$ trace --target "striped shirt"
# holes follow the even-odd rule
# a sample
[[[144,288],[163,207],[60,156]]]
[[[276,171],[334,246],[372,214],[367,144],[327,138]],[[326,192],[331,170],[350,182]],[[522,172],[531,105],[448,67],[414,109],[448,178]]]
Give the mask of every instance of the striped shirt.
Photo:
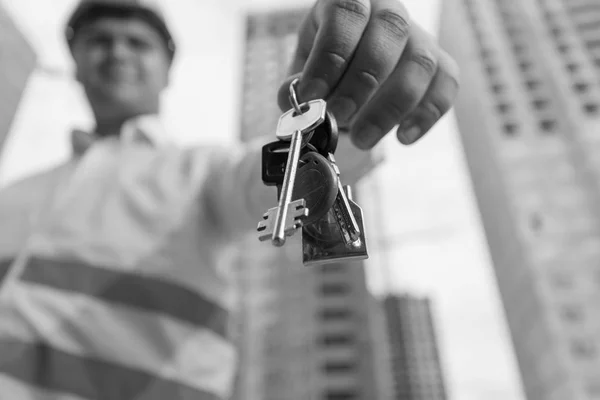
[[[260,149],[265,139],[246,146],[227,149],[207,146],[182,148],[169,143],[154,117],[145,117],[128,122],[119,137],[96,139],[78,132],[73,137],[75,156],[62,165],[14,184],[0,192],[0,400],[217,400],[229,398],[236,364],[236,354],[227,330],[233,299],[228,279],[236,238],[254,231],[263,212],[276,204],[275,190],[265,187],[260,179]]]

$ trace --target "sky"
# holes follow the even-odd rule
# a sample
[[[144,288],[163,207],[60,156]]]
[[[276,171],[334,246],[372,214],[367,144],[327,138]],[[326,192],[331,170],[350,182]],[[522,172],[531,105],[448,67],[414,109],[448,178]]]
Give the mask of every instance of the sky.
[[[523,400],[515,361],[472,188],[470,183],[454,117],[451,112],[418,144],[404,148],[391,137],[380,144],[386,150],[386,162],[357,188],[372,197],[363,204],[366,219],[370,258],[367,266],[370,287],[375,294],[407,292],[432,298],[446,378],[452,400]],[[169,0],[167,12],[180,52],[175,64],[170,88],[164,99],[163,120],[175,139],[183,144],[232,141],[238,135],[242,64],[243,15],[248,10],[264,10],[313,3],[309,1],[256,0]],[[0,186],[61,161],[69,155],[68,135],[72,127],[90,128],[93,122],[80,88],[72,81],[70,60],[62,39],[62,27],[74,0],[0,0],[0,4],[10,12],[36,50],[39,58],[39,67],[27,87],[0,165]],[[405,0],[413,20],[435,35],[438,22],[439,0]]]

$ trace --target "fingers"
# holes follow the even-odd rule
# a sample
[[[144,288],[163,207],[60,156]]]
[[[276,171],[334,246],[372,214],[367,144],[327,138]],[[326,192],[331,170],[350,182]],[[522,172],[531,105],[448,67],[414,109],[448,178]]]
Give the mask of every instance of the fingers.
[[[423,99],[438,72],[438,52],[432,38],[418,26],[412,26],[410,33],[410,38],[398,64],[385,83],[380,87],[371,100],[358,115],[353,123],[351,137],[354,144],[361,149],[370,149],[384,136],[416,109]]]
[[[446,52],[441,52],[438,61],[438,70],[427,92],[416,109],[405,118],[398,128],[397,133],[398,140],[405,145],[412,144],[418,140],[435,125],[440,118],[449,111],[458,92],[459,86],[459,70],[455,61]]]
[[[288,71],[288,75],[300,75],[312,50],[317,33],[318,27],[315,16],[317,3],[307,15],[305,16],[298,33],[298,41],[294,55]]]
[[[285,111],[291,107],[288,98],[289,83],[299,76],[298,98],[301,103],[316,98],[327,99],[329,108],[337,118],[341,128],[351,128],[351,138],[355,145],[362,149],[370,149],[397,125],[397,138],[404,144],[410,144],[420,139],[451,107],[459,86],[457,65],[449,55],[440,49],[431,36],[418,26],[411,24],[406,10],[398,0],[319,0],[303,23],[296,52],[290,70],[291,77],[281,86],[278,97],[279,106]]]
[[[395,68],[408,41],[409,29],[409,15],[402,3],[396,0],[382,0],[373,2],[370,20],[361,39],[351,64],[329,100],[328,105],[341,125],[346,125],[354,114],[362,108]]]
[[[292,73],[303,71],[298,90],[301,102],[317,98],[324,98],[332,92],[340,80],[355,52],[370,18],[371,6],[371,0],[328,0],[318,2],[313,10],[305,21],[300,33],[298,49],[292,65]]]

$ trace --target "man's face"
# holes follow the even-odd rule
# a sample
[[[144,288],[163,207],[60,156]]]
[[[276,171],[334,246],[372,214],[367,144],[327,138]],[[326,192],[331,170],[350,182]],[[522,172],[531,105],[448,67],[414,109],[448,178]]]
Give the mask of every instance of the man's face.
[[[152,26],[141,20],[132,18],[127,19],[108,17],[97,19],[78,30],[73,49],[77,72],[77,78],[82,84],[97,117],[108,118],[128,118],[138,115],[158,112],[160,93],[167,86],[170,62],[164,39],[160,35]]]

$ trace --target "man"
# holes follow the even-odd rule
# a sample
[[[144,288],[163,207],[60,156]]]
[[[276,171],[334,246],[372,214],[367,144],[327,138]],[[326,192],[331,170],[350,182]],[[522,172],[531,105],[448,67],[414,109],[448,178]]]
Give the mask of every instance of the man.
[[[11,186],[0,193],[0,256],[6,271],[0,287],[0,398],[15,400],[227,399],[235,367],[235,355],[226,330],[231,301],[226,275],[229,254],[234,239],[255,229],[257,220],[275,195],[260,182],[260,146],[268,139],[230,151],[202,147],[182,149],[170,143],[157,122],[160,92],[169,84],[169,69],[177,48],[162,15],[155,4],[146,1],[88,0],[80,3],[68,23],[67,38],[75,62],[77,80],[82,84],[96,119],[95,135],[74,135],[74,157],[65,164]],[[398,140],[407,145],[421,138],[450,107],[458,87],[456,65],[416,24],[410,22],[405,8],[397,0],[320,0],[315,4],[303,25],[289,80],[300,75],[299,96],[302,101],[324,97],[341,123],[349,129],[352,142],[361,150],[370,149],[397,124]],[[286,81],[279,95],[282,109],[289,109]]]

